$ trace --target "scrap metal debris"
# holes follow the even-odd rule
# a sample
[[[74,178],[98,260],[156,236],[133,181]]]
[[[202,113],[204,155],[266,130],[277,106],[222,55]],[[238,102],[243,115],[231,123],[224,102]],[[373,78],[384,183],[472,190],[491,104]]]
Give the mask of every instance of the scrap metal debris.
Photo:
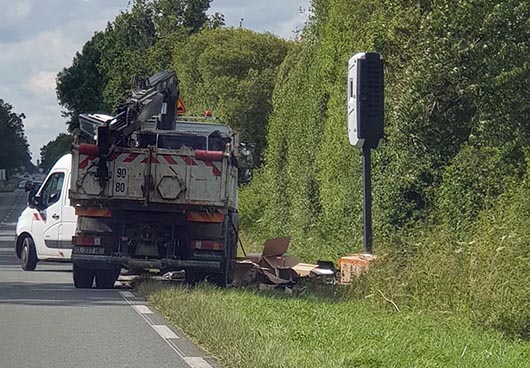
[[[313,264],[303,263],[298,257],[286,255],[290,242],[290,238],[277,238],[267,240],[264,245],[262,254],[249,254],[244,257],[238,258],[236,263],[233,286],[242,286],[257,285],[261,290],[281,286],[288,287],[294,285],[299,279],[306,278],[323,278],[334,279],[336,271],[332,262],[319,262],[319,264]]]

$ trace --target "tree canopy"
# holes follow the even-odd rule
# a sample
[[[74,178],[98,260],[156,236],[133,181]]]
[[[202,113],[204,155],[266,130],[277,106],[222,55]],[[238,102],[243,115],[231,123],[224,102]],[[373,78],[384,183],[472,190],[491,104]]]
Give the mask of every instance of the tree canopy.
[[[23,120],[26,116],[22,113],[19,114],[13,111],[13,107],[8,103],[0,98],[0,137],[2,137],[2,146],[0,150],[0,169],[6,169],[9,174],[20,167],[24,166],[28,168],[32,166],[30,161],[31,157],[29,152],[27,139],[25,135]]]
[[[211,109],[216,117],[239,132],[241,140],[256,143],[256,158],[258,159],[266,144],[267,121],[272,108],[271,97],[279,67],[288,51],[288,42],[270,34],[262,34],[243,29],[216,29],[214,30],[205,30],[189,38],[189,40],[174,52],[173,69],[177,71],[181,82],[181,94],[191,114],[201,116],[206,109]]]
[[[40,149],[41,161],[41,166],[44,172],[48,172],[58,159],[65,154],[70,152],[73,140],[73,136],[65,133],[60,133],[54,140],[49,142]]]
[[[209,17],[206,13],[211,0],[158,0],[154,1],[136,0],[133,4],[131,10],[120,14],[101,32],[96,32],[92,37],[75,56],[71,66],[63,68],[57,77],[57,96],[60,104],[64,109],[64,115],[69,118],[68,129],[72,133],[78,126],[77,116],[81,113],[86,112],[103,111],[112,112],[123,100],[131,89],[133,76],[145,76],[151,72],[170,67],[173,48],[190,34],[198,32],[201,28],[222,25],[222,16],[218,14]]]
[[[71,66],[63,69],[57,76],[57,95],[65,116],[69,117],[68,130],[73,133],[78,127],[78,115],[84,112],[113,111],[129,93],[133,76],[147,76],[163,69],[174,69],[181,82],[181,94],[190,114],[202,115],[206,109],[212,110],[215,117],[230,125],[239,132],[243,140],[256,143],[256,154],[258,159],[266,144],[267,119],[272,108],[271,99],[278,69],[286,54],[289,46],[288,42],[270,34],[262,34],[242,29],[221,28],[224,23],[223,14],[206,15],[211,0],[158,0],[154,1],[136,0],[129,12],[123,12],[107,25],[105,31],[96,33],[75,56]]]
[[[374,154],[374,215],[376,234],[391,234],[434,217],[448,218],[451,213],[453,225],[473,220],[489,201],[504,191],[512,181],[520,177],[526,164],[524,152],[529,145],[530,100],[525,97],[530,86],[528,57],[530,53],[528,45],[530,6],[523,0],[512,0],[501,3],[491,0],[425,1],[313,0],[312,15],[301,36],[301,40],[289,53],[281,67],[273,97],[273,111],[269,121],[264,172],[248,191],[259,197],[248,202],[254,207],[243,208],[243,221],[264,236],[291,235],[295,250],[317,256],[307,239],[312,238],[322,255],[335,257],[362,243],[362,191],[360,154],[347,142],[345,108],[347,59],[359,51],[380,51],[385,59],[386,95],[386,140]],[[503,179],[493,186],[488,185],[502,173]],[[465,198],[461,196],[463,187],[467,187]],[[246,192],[241,203],[245,207]]]

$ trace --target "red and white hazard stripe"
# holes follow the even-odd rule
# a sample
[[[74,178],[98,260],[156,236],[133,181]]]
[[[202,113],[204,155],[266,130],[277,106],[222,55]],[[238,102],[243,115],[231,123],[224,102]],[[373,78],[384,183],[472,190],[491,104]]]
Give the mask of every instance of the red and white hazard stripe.
[[[222,172],[221,170],[222,166],[222,162],[218,162],[209,160],[202,160],[195,158],[197,157],[189,156],[171,155],[165,154],[161,155],[166,162],[171,165],[182,165],[202,167],[207,167],[211,168],[213,176],[221,176]]]
[[[114,153],[107,158],[107,161],[114,161],[124,163],[132,163],[136,162],[147,163],[160,163],[159,159],[171,165],[183,165],[210,168],[213,176],[222,176],[222,166],[223,152],[212,151],[214,152],[197,150],[194,156],[188,156],[165,154],[158,155],[158,157],[135,152]],[[90,155],[80,154],[79,169],[83,169],[87,168],[91,161],[95,160],[98,157]]]

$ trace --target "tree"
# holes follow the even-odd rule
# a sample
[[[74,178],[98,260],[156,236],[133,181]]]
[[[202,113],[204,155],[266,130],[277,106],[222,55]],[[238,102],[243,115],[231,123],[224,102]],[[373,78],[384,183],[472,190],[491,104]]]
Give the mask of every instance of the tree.
[[[119,14],[113,21],[108,23],[105,31],[96,33],[83,47],[82,51],[76,54],[70,67],[64,69],[57,75],[57,95],[60,105],[66,110],[62,113],[68,118],[68,130],[73,133],[78,127],[78,115],[81,113],[103,111],[112,112],[131,90],[133,76],[146,76],[160,70],[170,68],[173,50],[186,41],[187,37],[203,28],[216,28],[224,24],[223,14],[206,15],[211,0],[135,0],[130,11]]]
[[[5,169],[10,173],[22,166],[30,167],[31,165],[27,139],[24,132],[23,120],[25,117],[24,113],[18,114],[12,111],[13,107],[9,104],[0,99],[0,135],[1,139],[0,160],[0,168]]]
[[[105,111],[109,107],[104,103],[102,93],[106,84],[106,77],[100,69],[100,65],[102,57],[102,52],[101,48],[105,34],[98,31],[83,47],[81,52],[76,53],[71,66],[58,73],[56,91],[59,104],[65,109],[62,115],[69,118],[67,123],[69,132],[74,132],[79,126],[78,117],[80,113]]]
[[[181,84],[181,95],[191,114],[202,115],[206,109],[211,109],[216,117],[239,132],[241,140],[255,142],[258,160],[266,144],[267,119],[271,111],[271,98],[279,66],[287,53],[289,46],[288,42],[270,34],[258,33],[243,29],[206,29],[191,38],[174,53],[173,69],[177,71]]]
[[[49,142],[40,149],[41,161],[41,166],[44,172],[48,172],[51,168],[59,158],[70,151],[72,146],[73,136],[65,133],[60,133],[54,140]]]
[[[210,17],[205,13],[210,7],[211,0],[158,0],[153,3],[156,16],[155,21],[160,37],[178,31],[184,27],[190,35],[196,33],[207,24],[216,25],[224,24],[224,19],[221,14],[217,13]]]
[[[148,73],[147,59],[148,49],[153,46],[158,38],[154,21],[155,14],[152,4],[145,0],[136,0],[130,12],[124,12],[117,16],[115,20],[107,25],[101,48],[101,62],[99,67],[106,80],[105,86],[102,92],[102,98],[110,109],[114,110],[124,99],[130,91],[132,86],[132,81],[135,76],[144,76]]]

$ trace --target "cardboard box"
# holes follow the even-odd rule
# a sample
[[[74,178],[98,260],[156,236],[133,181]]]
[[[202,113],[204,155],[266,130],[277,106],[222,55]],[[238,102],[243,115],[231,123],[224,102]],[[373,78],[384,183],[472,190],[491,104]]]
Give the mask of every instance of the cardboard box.
[[[312,264],[302,263],[298,257],[285,255],[288,249],[290,242],[290,238],[277,238],[270,239],[265,242],[262,254],[250,254],[245,257],[238,258],[238,269],[237,278],[244,280],[249,278],[248,274],[251,270],[249,263],[258,267],[261,274],[270,282],[274,284],[283,284],[292,282],[301,277],[314,276],[325,276],[334,275],[334,270],[319,267],[318,265]]]
[[[368,271],[370,263],[377,259],[377,257],[373,255],[369,254],[364,254],[360,253],[358,254],[354,254],[340,258],[338,263],[340,272],[340,283],[345,284],[351,283],[355,279],[359,277],[362,273]]]

